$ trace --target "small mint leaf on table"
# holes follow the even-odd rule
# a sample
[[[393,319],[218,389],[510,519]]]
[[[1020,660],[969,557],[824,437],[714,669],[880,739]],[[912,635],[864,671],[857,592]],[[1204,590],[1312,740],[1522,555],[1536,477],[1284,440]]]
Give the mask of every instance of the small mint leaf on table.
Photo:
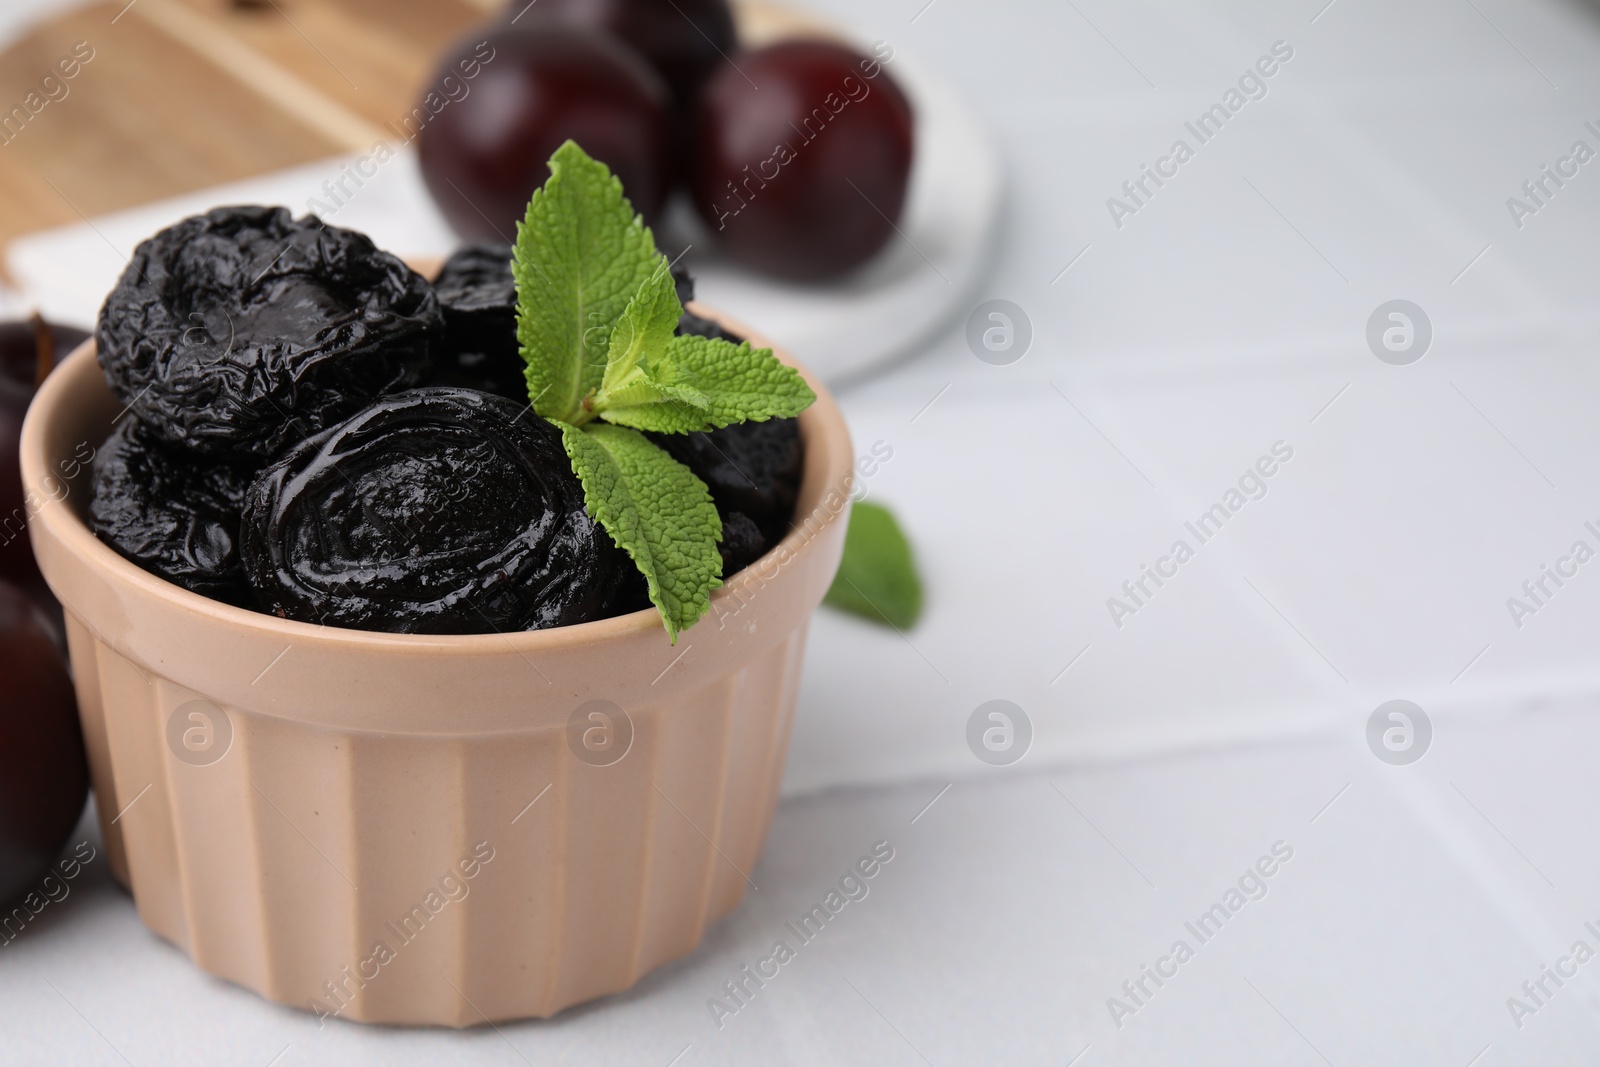
[[[922,612],[923,590],[908,540],[892,512],[879,505],[862,502],[853,505],[846,534],[843,556],[838,573],[823,602],[839,609],[903,630],[914,625]]]
[[[519,225],[512,266],[518,294],[517,334],[527,366],[526,376],[536,412],[568,423],[579,417],[584,399],[602,383],[610,334],[625,309],[659,264],[652,234],[624,196],[621,184],[606,168],[569,140],[550,159],[551,178],[532,195],[525,218]]]
[[[709,609],[709,591],[721,585],[721,559],[716,545],[722,534],[720,518],[706,487],[691,471],[633,429],[597,424],[582,428],[556,423],[563,434],[563,443],[584,488],[586,507],[621,549],[627,552],[647,579],[650,598],[660,611],[672,642]]]

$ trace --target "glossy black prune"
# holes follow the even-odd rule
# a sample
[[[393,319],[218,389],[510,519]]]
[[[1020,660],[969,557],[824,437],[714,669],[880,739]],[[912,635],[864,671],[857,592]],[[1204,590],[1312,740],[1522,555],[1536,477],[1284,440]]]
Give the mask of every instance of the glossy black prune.
[[[185,220],[142,242],[101,309],[96,332],[99,361],[116,396],[161,437],[200,451],[250,453],[269,460],[284,447],[351,414],[375,397],[415,385],[442,322],[437,300],[428,282],[359,233],[325,225],[313,217],[293,220],[286,208],[223,207]]]
[[[255,465],[196,454],[166,443],[133,418],[126,416],[95,455],[89,511],[89,526],[99,538],[141,568],[204,596],[246,607],[252,600],[238,559],[237,536],[242,499],[255,470]]]
[[[635,565],[585,512],[583,494],[556,429],[525,405],[475,390],[431,386],[382,398],[343,423],[303,442],[258,476],[247,493],[240,533],[244,566],[264,609],[295,620],[380,631],[444,634],[539,629],[602,618]]]
[[[777,543],[789,530],[799,486],[803,457],[797,419],[773,419],[762,422],[737,423],[710,431],[684,434],[649,434],[650,439],[691,470],[708,486],[726,526],[732,513],[742,513],[757,525],[765,542],[762,553]]]
[[[511,267],[512,247],[496,242],[464,246],[446,260],[433,284],[444,318],[443,341],[435,347],[428,383],[476,389],[526,403],[529,394],[516,329],[517,296]]]

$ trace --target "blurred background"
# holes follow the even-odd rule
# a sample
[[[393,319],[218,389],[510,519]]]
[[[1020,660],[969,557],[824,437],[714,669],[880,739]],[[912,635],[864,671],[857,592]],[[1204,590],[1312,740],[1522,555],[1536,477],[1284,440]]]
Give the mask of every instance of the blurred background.
[[[754,890],[696,953],[619,996],[542,1021],[454,1034],[326,1025],[208,977],[142,927],[128,899],[92,864],[67,901],[0,953],[0,1063],[260,1063],[471,1062],[1201,1064],[1576,1064],[1594,1061],[1600,1017],[1600,860],[1591,844],[1600,744],[1600,422],[1600,304],[1600,12],[1575,0],[1060,0],[792,0],[734,5],[743,47],[806,34],[881,56],[913,107],[916,151],[904,206],[864,265],[801,283],[762,275],[720,246],[682,191],[663,206],[658,229],[700,279],[700,298],[791,347],[834,387],[864,457],[858,498],[890,506],[906,527],[927,592],[921,621],[901,631],[826,611],[814,623],[784,793]],[[403,257],[441,257],[462,239],[401,131],[452,45],[524,6],[491,0],[141,0],[83,4],[11,0],[0,14],[0,112],[23,113],[0,137],[0,317],[31,313],[86,329],[137,241],[184,216],[223,203],[280,203],[362,231]],[[896,850],[869,894],[731,1019],[707,1003],[877,840]],[[327,192],[382,141],[396,150],[362,185]],[[1219,901],[1226,926],[1192,928]],[[67,55],[79,71],[41,91]]]

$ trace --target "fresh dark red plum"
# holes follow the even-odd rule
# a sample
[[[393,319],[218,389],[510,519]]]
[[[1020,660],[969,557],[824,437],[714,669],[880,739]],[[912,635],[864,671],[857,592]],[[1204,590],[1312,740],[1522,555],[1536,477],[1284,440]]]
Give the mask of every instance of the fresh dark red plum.
[[[692,105],[702,84],[738,47],[733,15],[726,0],[540,0],[528,13],[611,33],[638,51],[663,77],[681,108]],[[527,0],[512,0],[512,14],[527,9]]]
[[[36,605],[14,585],[0,580],[0,684],[5,690],[0,703],[0,842],[0,904],[10,903],[36,885],[52,863],[81,815],[87,795],[88,774],[72,685],[61,657],[46,630]]]
[[[913,115],[907,99],[878,60],[828,42],[796,40],[741,55],[734,67],[717,70],[705,87],[697,114],[692,189],[697,210],[732,258],[753,269],[792,281],[819,281],[837,276],[869,260],[893,234],[905,204],[913,154]]]
[[[87,331],[46,321],[36,316],[32,319],[0,322],[0,376],[30,386],[38,385],[45,374],[88,337]]]
[[[530,18],[516,25],[502,26],[463,44],[443,58],[439,78],[456,69],[470,54],[481,59],[482,41],[493,49],[467,95],[438,111],[418,137],[423,178],[436,203],[459,234],[476,239],[515,240],[515,223],[523,218],[531,193],[548,178],[547,159],[568,138],[608,166],[621,181],[636,210],[653,221],[666,197],[669,178],[670,95],[665,84],[649,63],[620,41],[602,32]]]
[[[0,378],[0,576],[25,584],[37,578],[38,573],[25,527],[31,516],[25,504],[20,468],[19,449],[22,423],[33,394],[33,388],[5,378]]]
[[[55,364],[88,336],[84,331],[46,323],[36,316],[31,320],[0,323],[0,576],[35,590],[48,602],[25,529],[29,514],[25,506],[19,459],[20,436],[23,417],[37,387]]]

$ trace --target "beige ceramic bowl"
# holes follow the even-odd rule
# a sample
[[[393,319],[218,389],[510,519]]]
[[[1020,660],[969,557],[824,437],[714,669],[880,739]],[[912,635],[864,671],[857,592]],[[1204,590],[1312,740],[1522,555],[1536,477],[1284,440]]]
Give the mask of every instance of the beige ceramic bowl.
[[[740,902],[773,811],[787,747],[809,617],[829,586],[842,550],[852,461],[848,432],[835,404],[815,379],[818,402],[800,417],[806,458],[794,532],[713,596],[713,611],[671,646],[654,611],[545,631],[454,637],[391,635],[296,623],[210,601],[142,571],[99,542],[80,518],[90,487],[81,457],[104,440],[118,412],[88,342],[47,379],[26,419],[21,455],[35,550],[45,577],[66,608],[70,648],[101,824],[114,872],[132,890],[142,921],[209,971],[283,1003],[361,1021],[455,1026],[541,1015],[628,987],[649,970],[694,950],[708,924]]]

